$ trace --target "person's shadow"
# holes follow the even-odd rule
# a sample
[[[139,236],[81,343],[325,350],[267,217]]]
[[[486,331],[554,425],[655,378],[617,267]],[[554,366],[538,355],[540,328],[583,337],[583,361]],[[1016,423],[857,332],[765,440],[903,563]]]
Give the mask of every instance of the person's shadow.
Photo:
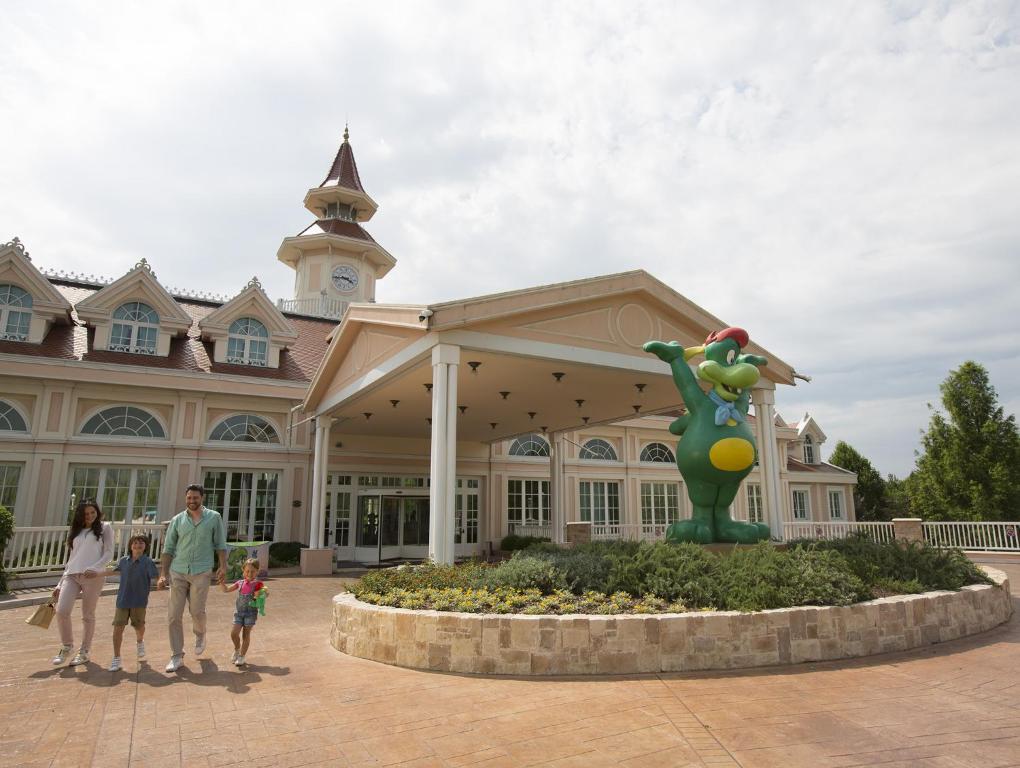
[[[263,675],[282,676],[290,674],[290,668],[264,665],[248,665],[238,668],[220,669],[213,659],[198,659],[198,669],[193,670],[185,663],[174,673],[168,673],[149,664],[147,660],[139,660],[137,673],[123,670],[111,672],[93,661],[77,667],[63,666],[47,670],[40,670],[28,676],[32,679],[51,679],[55,677],[66,679],[77,679],[86,684],[106,688],[132,682],[156,688],[161,688],[177,684],[190,684],[225,688],[235,693],[245,694],[251,690],[251,684],[260,681]]]

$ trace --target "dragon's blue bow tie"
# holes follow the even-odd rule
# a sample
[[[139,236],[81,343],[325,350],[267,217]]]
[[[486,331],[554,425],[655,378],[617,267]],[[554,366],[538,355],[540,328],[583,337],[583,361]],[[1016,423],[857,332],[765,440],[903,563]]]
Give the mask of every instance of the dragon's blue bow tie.
[[[735,403],[729,402],[720,397],[714,390],[709,392],[709,397],[713,403],[717,406],[715,413],[714,420],[716,425],[720,426],[724,424],[730,419],[740,422],[745,422],[745,417],[737,408]]]

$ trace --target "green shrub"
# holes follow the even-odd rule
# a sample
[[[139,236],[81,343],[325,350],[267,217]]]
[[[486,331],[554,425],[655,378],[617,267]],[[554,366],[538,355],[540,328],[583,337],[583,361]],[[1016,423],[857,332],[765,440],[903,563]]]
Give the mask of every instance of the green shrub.
[[[6,574],[3,569],[3,560],[2,556],[8,544],[13,537],[15,526],[14,514],[4,506],[0,504],[0,593],[6,593],[7,589]]]
[[[300,550],[308,546],[300,542],[291,541],[289,542],[273,542],[269,547],[269,565],[271,568],[276,567],[281,567],[294,566],[300,564]]]
[[[535,589],[544,595],[567,588],[567,583],[563,573],[556,568],[552,562],[544,558],[532,556],[525,552],[517,552],[511,559],[485,571],[479,580],[478,584],[491,590],[503,588],[521,590]]]
[[[632,557],[610,556],[610,572],[608,578],[608,591],[622,591],[634,596],[651,595],[670,601],[682,601],[685,605],[697,608],[716,606],[719,602],[717,573],[720,559],[699,545],[690,543],[676,544],[664,542],[640,544]]]
[[[536,544],[551,541],[546,537],[521,536],[512,534],[502,538],[500,545],[500,549],[505,552],[511,552],[526,549],[531,546]]]
[[[368,573],[347,588],[361,599],[361,594],[371,593],[384,594],[397,589],[412,590],[454,588],[471,588],[480,578],[480,573],[489,568],[476,560],[459,566],[441,565],[429,562],[419,565],[375,570]]]
[[[833,551],[819,551],[799,548],[787,551],[777,550],[765,541],[750,549],[736,550],[719,561],[718,582],[720,601],[718,607],[729,610],[752,611],[803,605],[848,605],[871,597],[871,593],[861,579],[856,576],[840,553]]]

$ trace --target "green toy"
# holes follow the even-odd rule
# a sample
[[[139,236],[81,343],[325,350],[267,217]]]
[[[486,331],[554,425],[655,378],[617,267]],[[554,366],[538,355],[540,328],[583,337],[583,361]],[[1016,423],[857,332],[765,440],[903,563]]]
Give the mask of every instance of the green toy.
[[[752,543],[770,538],[767,524],[735,521],[728,514],[741,482],[753,468],[757,457],[754,436],[746,421],[750,399],[750,389],[760,378],[759,367],[768,364],[764,357],[739,353],[749,342],[748,332],[739,328],[727,328],[709,335],[704,345],[686,349],[677,342],[650,341],[643,348],[670,365],[674,381],[683,398],[687,411],[669,426],[671,433],[682,437],[677,444],[676,461],[693,506],[692,519],[671,524],[666,533],[667,541],[704,543],[721,542]],[[686,362],[702,352],[706,359],[697,367],[697,379]],[[698,378],[711,384],[707,395],[699,385]]]
[[[266,588],[263,587],[255,592],[252,602],[257,608],[260,616],[265,616],[265,604],[268,592]]]

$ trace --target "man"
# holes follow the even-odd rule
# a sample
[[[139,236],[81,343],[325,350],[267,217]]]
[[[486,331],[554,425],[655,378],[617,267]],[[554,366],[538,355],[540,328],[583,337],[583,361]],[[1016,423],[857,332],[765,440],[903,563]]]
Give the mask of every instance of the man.
[[[204,507],[204,488],[197,484],[187,485],[185,499],[186,509],[177,514],[169,523],[161,557],[161,574],[157,584],[158,589],[171,584],[168,612],[168,630],[172,656],[165,668],[166,672],[176,672],[181,665],[184,655],[183,615],[185,603],[188,605],[196,638],[195,651],[197,656],[204,652],[206,641],[206,601],[211,582],[214,577],[217,584],[223,583],[226,574],[227,552],[224,523],[220,514]],[[219,569],[213,572],[216,556],[219,561]]]

